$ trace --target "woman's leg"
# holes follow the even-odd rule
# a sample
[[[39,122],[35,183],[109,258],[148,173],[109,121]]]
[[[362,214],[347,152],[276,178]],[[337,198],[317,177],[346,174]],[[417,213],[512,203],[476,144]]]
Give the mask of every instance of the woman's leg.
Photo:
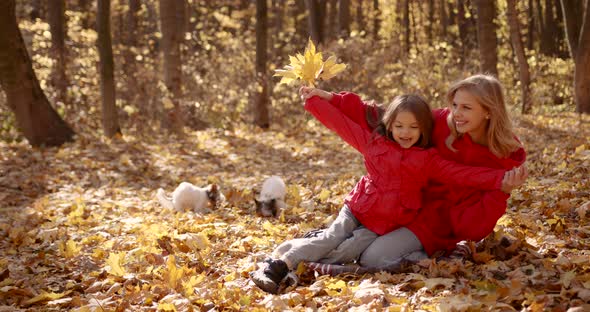
[[[376,238],[372,244],[367,247],[360,257],[360,264],[365,267],[376,268],[382,268],[397,264],[401,258],[413,261],[417,261],[428,257],[418,239],[411,231],[403,227],[389,233]]]

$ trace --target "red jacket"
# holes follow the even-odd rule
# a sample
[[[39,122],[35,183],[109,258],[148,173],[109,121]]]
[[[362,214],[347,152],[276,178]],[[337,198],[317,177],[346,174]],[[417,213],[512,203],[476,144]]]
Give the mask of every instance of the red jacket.
[[[408,224],[415,218],[422,205],[422,192],[430,179],[490,190],[499,190],[505,171],[486,168],[469,167],[445,160],[439,156],[435,149],[424,149],[416,147],[405,149],[395,142],[372,132],[367,125],[360,125],[349,117],[341,110],[343,102],[329,102],[314,96],[306,102],[305,108],[327,127],[332,130],[363,155],[367,172],[346,198],[345,202],[360,223],[370,230],[381,235]],[[356,95],[354,101],[361,101]]]
[[[470,187],[464,187],[458,188],[452,185],[430,182],[423,193],[423,206],[413,221],[406,225],[419,239],[429,255],[442,250],[447,251],[455,248],[458,241],[465,240],[479,241],[492,232],[497,221],[505,212],[509,195],[499,190],[486,191]],[[452,145],[458,152],[453,152],[446,147],[445,141],[450,133],[446,118],[450,112],[447,108],[432,111],[435,121],[433,133],[433,141],[437,150],[442,157],[468,165],[488,167],[508,170],[524,163],[527,155],[522,147],[506,158],[499,158],[492,154],[488,148],[473,142],[467,133],[456,140]],[[364,128],[370,130],[369,126],[365,120],[365,112],[368,106],[352,93],[335,94],[331,102],[336,106],[346,115]]]

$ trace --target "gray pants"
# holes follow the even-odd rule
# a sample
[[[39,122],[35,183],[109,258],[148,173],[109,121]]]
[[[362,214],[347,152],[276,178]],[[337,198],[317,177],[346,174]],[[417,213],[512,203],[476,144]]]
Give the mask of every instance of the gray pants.
[[[380,236],[362,226],[352,214],[346,205],[341,210],[338,217],[322,235],[314,238],[300,238],[287,241],[277,247],[273,253],[288,264],[290,268],[295,268],[300,261],[310,261],[331,264],[343,264],[360,260],[362,266],[370,268],[386,268],[399,262],[401,258],[411,261],[417,261],[428,257],[417,237],[407,228],[400,228],[384,235]]]
[[[386,268],[397,263],[402,258],[411,261],[418,261],[428,257],[421,243],[415,235],[411,231],[403,227],[378,237],[365,249],[360,258],[360,263],[362,267],[377,268]]]
[[[329,227],[316,237],[295,239],[285,242],[277,247],[274,252],[281,260],[285,261],[290,269],[294,269],[302,261],[309,261],[314,262],[321,261],[325,263],[341,263],[356,260],[365,249],[378,235],[363,227],[352,213],[349,208],[345,205],[340,211],[338,216]],[[347,243],[340,248],[339,246],[349,238],[351,243]]]

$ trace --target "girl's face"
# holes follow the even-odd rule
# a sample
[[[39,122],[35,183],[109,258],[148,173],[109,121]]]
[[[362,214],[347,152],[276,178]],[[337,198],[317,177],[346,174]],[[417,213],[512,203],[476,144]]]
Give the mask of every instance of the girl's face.
[[[391,126],[391,130],[394,140],[403,148],[410,148],[419,140],[421,133],[418,122],[414,114],[410,112],[406,111],[400,111],[397,115]]]
[[[489,117],[489,113],[482,105],[478,103],[475,97],[467,91],[460,89],[456,91],[451,108],[453,118],[456,128],[459,133],[468,133],[475,142],[486,145],[486,129]]]

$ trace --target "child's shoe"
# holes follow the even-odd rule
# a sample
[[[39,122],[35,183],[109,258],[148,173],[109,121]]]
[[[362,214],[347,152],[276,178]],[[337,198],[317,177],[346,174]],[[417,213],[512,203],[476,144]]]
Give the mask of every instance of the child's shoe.
[[[288,266],[284,261],[280,260],[267,259],[260,265],[259,269],[251,273],[250,274],[251,280],[261,289],[266,292],[273,294],[277,294],[280,289],[280,284],[282,280],[286,277],[289,272]]]

